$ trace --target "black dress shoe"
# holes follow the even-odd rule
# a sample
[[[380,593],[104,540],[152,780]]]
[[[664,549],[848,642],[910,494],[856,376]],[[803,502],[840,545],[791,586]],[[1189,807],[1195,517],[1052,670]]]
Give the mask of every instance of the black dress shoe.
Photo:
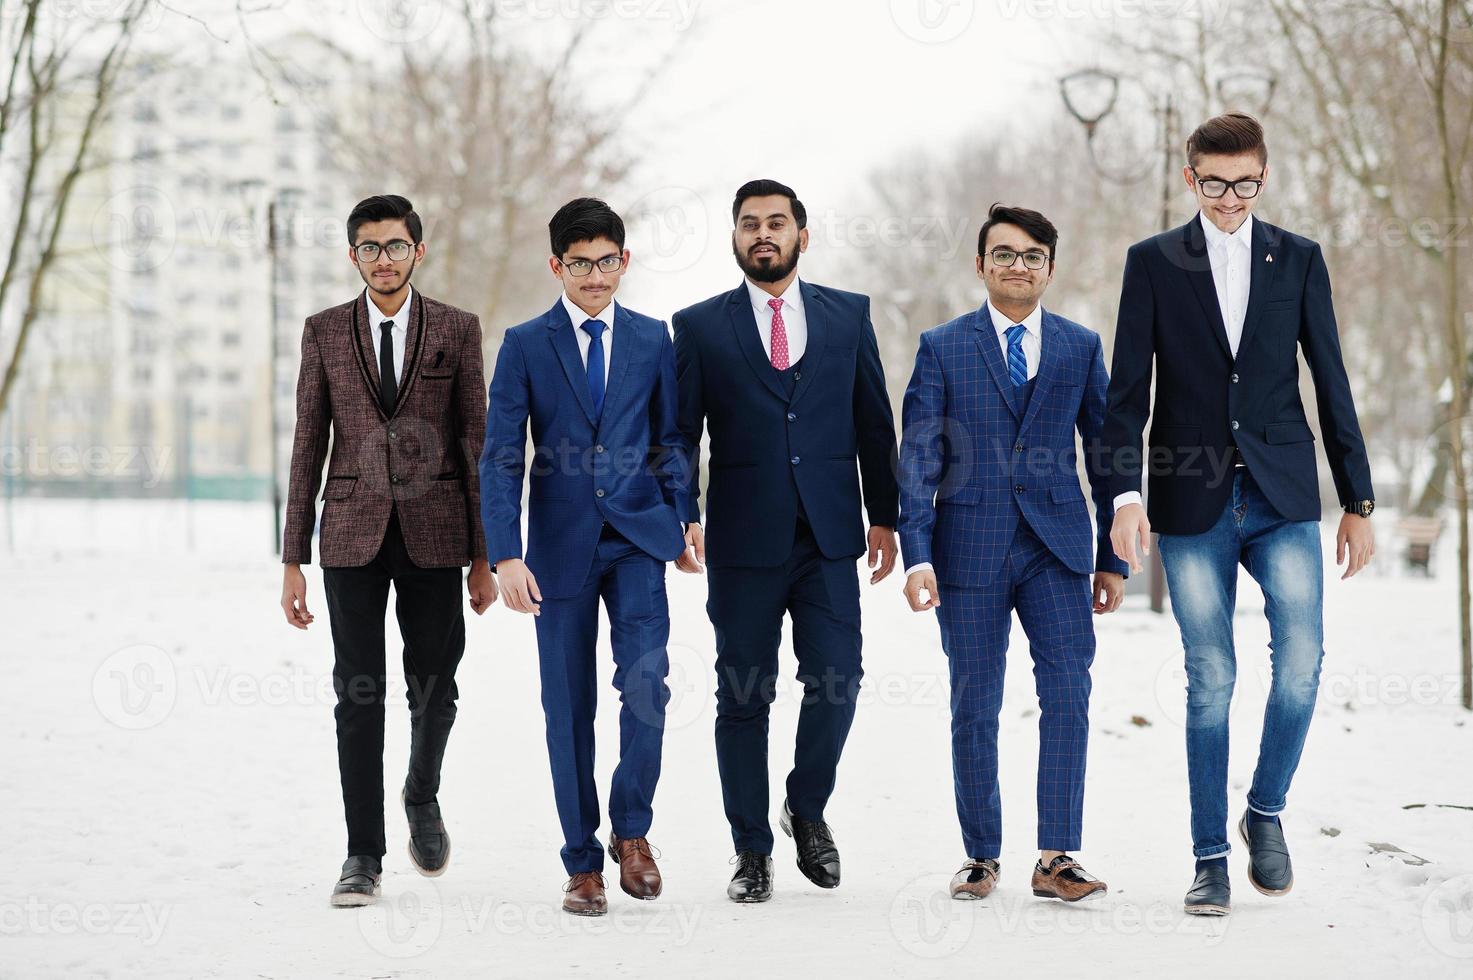
[[[335,907],[354,907],[372,904],[377,901],[380,892],[381,862],[379,858],[367,855],[351,856],[344,862],[339,880],[334,887],[330,901]]]
[[[773,885],[773,867],[770,855],[764,855],[748,849],[738,853],[734,859],[737,869],[727,889],[729,899],[741,903],[765,902],[771,898]]]
[[[823,821],[810,821],[795,815],[785,798],[780,824],[784,832],[795,840],[798,856],[797,863],[800,870],[810,881],[822,888],[836,888],[840,882],[840,860],[829,826]]]
[[[1277,821],[1253,822],[1245,811],[1238,828],[1250,854],[1249,876],[1250,882],[1262,895],[1279,896],[1289,893],[1293,884],[1292,864],[1281,826]]]
[[[1230,885],[1228,873],[1224,867],[1214,866],[1199,871],[1184,900],[1184,910],[1187,914],[1200,915],[1227,915],[1230,911]]]
[[[438,802],[410,804],[401,791],[401,801],[404,806],[410,834],[408,850],[412,863],[421,874],[430,877],[437,877],[443,874],[447,866],[450,853],[450,841],[442,819]]]

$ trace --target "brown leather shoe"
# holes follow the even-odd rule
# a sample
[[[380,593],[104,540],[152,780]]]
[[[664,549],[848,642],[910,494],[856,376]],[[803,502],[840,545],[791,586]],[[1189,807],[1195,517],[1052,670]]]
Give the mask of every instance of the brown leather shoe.
[[[1045,868],[1041,860],[1036,864],[1032,877],[1033,895],[1040,897],[1058,898],[1066,902],[1074,902],[1094,896],[1103,896],[1107,891],[1107,885],[1090,875],[1072,858],[1067,855],[1059,855]]]
[[[604,878],[600,872],[593,871],[575,873],[564,887],[565,896],[562,903],[563,911],[577,915],[601,915],[606,913],[607,909]]]
[[[951,881],[950,890],[951,898],[959,900],[979,900],[987,897],[993,890],[996,885],[1000,868],[999,862],[994,859],[969,859],[956,874]]]
[[[608,852],[620,869],[620,884],[623,891],[635,898],[643,900],[653,900],[662,893],[662,879],[647,839],[643,837],[622,840],[615,835],[611,835]]]

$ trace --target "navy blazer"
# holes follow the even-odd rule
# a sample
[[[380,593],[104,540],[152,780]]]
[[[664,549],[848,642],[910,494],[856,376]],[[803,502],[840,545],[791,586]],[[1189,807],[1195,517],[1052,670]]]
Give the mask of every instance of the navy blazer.
[[[1238,354],[1233,358],[1218,302],[1199,215],[1185,225],[1133,245],[1127,253],[1115,340],[1104,438],[1114,494],[1140,489],[1144,469],[1149,492],[1145,498],[1153,530],[1171,535],[1206,532],[1221,515],[1233,488],[1231,448],[1235,445],[1267,499],[1284,518],[1296,521],[1319,521],[1321,512],[1314,441],[1300,397],[1297,351],[1302,349],[1313,378],[1325,450],[1341,505],[1374,497],[1367,455],[1341,353],[1327,269],[1318,244],[1253,217],[1250,292]],[[1143,460],[1142,440],[1149,409],[1151,421],[1148,450]],[[1149,404],[1153,365],[1156,373],[1154,407]]]
[[[1042,311],[1040,360],[1034,390],[1026,408],[1019,404],[988,308],[984,306],[923,333],[902,409],[900,545],[906,568],[929,561],[940,583],[970,589],[991,583],[999,574],[1021,512],[1042,542],[1072,571],[1086,575],[1095,570],[1127,574],[1127,565],[1114,556],[1109,537],[1113,511],[1109,482],[1096,457],[1087,468],[1097,519],[1093,535],[1077,470],[1075,431],[1089,447],[1100,438],[1108,383],[1099,335],[1047,310]]]
[[[616,305],[606,393],[601,416],[595,416],[574,327],[560,298],[547,313],[505,331],[490,388],[485,443],[480,462],[482,516],[490,562],[522,556],[521,505],[528,426],[533,440],[526,560],[544,598],[569,597],[583,586],[605,521],[645,552],[662,561],[674,560],[685,549],[679,512],[684,508],[688,470],[676,425],[677,394],[674,351],[665,323]]]
[[[898,516],[894,422],[866,296],[800,281],[809,338],[790,393],[764,351],[746,284],[675,313],[673,321],[680,392],[679,427],[693,467],[686,520],[700,521],[698,464],[703,425],[710,431],[710,469],[706,529],[707,562],[713,565],[775,567],[790,557],[800,498],[819,549],[827,559],[856,558],[868,550],[860,498],[872,526],[894,527]]]

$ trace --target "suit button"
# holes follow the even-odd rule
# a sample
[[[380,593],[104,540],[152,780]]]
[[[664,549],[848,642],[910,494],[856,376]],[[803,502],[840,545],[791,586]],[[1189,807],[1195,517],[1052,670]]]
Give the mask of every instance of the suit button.
[[[800,457],[795,455],[796,456],[791,457],[790,462],[793,466],[799,465],[800,461]]]
[[[595,493],[596,497],[601,498],[605,496],[605,492],[602,488],[598,488]]]
[[[1230,377],[1230,382],[1235,384],[1239,382],[1239,374],[1233,373]]]
[[[1024,452],[1024,444],[1020,443],[1015,445],[1014,450],[1019,453]]]
[[[1025,488],[1022,484],[1014,486],[1015,492],[1020,493],[1024,493]]]
[[[1239,430],[1239,424],[1237,420],[1231,420],[1230,426],[1232,430]]]
[[[797,417],[796,413],[789,412],[786,417],[788,422],[792,422],[796,421]]]
[[[605,447],[601,445],[596,445],[595,450],[596,453],[601,454],[605,452]]]
[[[399,475],[391,475],[391,484],[398,484],[400,481]]]
[[[801,371],[794,371],[794,377],[795,381],[797,380],[801,380],[802,376]]]
[[[397,432],[391,428],[388,433],[389,440],[397,440]]]

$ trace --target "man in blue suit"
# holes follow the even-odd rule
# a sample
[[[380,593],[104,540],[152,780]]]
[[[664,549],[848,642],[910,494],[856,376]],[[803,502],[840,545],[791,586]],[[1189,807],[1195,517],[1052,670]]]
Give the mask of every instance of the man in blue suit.
[[[906,599],[917,613],[935,607],[948,660],[952,695],[952,750],[956,802],[967,859],[951,884],[954,899],[986,898],[998,881],[1002,828],[997,756],[998,721],[1013,609],[1029,639],[1040,710],[1037,792],[1039,858],[1032,875],[1033,894],[1072,902],[1105,893],[1106,885],[1085,872],[1069,853],[1080,848],[1094,633],[1090,615],[1113,612],[1122,601],[1125,564],[1113,555],[1107,535],[1112,513],[1105,473],[1088,468],[1099,531],[1093,534],[1076,467],[1075,432],[1082,436],[1087,450],[1101,434],[1108,381],[1098,334],[1042,308],[1040,301],[1053,276],[1058,232],[1038,211],[994,204],[979,234],[976,270],[989,295],[982,307],[923,333],[903,407],[900,542],[907,570]]]
[[[798,256],[807,246],[806,211],[791,188],[773,180],[755,180],[738,189],[733,205],[733,252],[746,278],[737,288],[684,309],[673,317],[680,390],[679,427],[695,465],[704,426],[710,428],[709,541],[700,523],[698,488],[693,477],[685,515],[690,552],[678,563],[690,571],[709,561],[708,614],[715,628],[717,651],[716,745],[725,808],[738,858],[727,896],[737,902],[766,901],[773,893],[767,755],[768,708],[774,699],[783,616],[788,612],[804,695],[780,825],[795,841],[801,873],[823,888],[839,885],[840,857],[824,817],[862,676],[857,560],[867,549],[873,584],[890,573],[897,555],[893,529],[898,509],[893,419],[866,296],[805,283],[797,277]],[[869,517],[867,541],[861,507]]]
[[[1370,517],[1374,504],[1368,459],[1341,353],[1326,265],[1318,245],[1251,216],[1268,175],[1266,142],[1260,123],[1244,113],[1230,113],[1205,121],[1189,136],[1183,178],[1200,210],[1187,224],[1133,245],[1126,256],[1105,431],[1115,508],[1112,547],[1135,568],[1156,530],[1174,615],[1182,632],[1187,678],[1187,748],[1195,877],[1184,904],[1190,914],[1224,915],[1230,910],[1227,780],[1228,720],[1236,673],[1232,618],[1240,563],[1261,586],[1271,635],[1272,678],[1256,769],[1237,830],[1249,849],[1249,882],[1264,895],[1284,895],[1293,885],[1292,867],[1280,819],[1313,714],[1323,653],[1321,515],[1314,437],[1299,395],[1298,351],[1302,351],[1314,382],[1321,432],[1342,515],[1337,534],[1337,564],[1349,560],[1343,579],[1356,574],[1375,552]],[[1151,428],[1143,467],[1142,440],[1149,413]],[[1148,480],[1147,514],[1141,499],[1143,470]]]
[[[547,313],[506,331],[490,387],[486,440],[480,463],[488,552],[509,607],[536,616],[543,705],[556,803],[565,841],[561,854],[569,878],[562,907],[573,914],[598,915],[606,911],[598,798],[594,780],[594,719],[597,702],[596,646],[600,598],[610,619],[615,688],[620,692],[620,758],[611,786],[609,855],[620,865],[621,888],[638,899],[654,899],[663,888],[647,838],[660,766],[667,688],[669,621],[664,566],[684,549],[680,512],[685,506],[687,469],[676,425],[677,394],[674,350],[666,325],[613,302],[628,256],[623,222],[604,202],[583,197],[563,206],[550,221],[551,269],[565,290]],[[524,560],[520,518],[528,425],[534,447],[530,477],[528,539]]]

